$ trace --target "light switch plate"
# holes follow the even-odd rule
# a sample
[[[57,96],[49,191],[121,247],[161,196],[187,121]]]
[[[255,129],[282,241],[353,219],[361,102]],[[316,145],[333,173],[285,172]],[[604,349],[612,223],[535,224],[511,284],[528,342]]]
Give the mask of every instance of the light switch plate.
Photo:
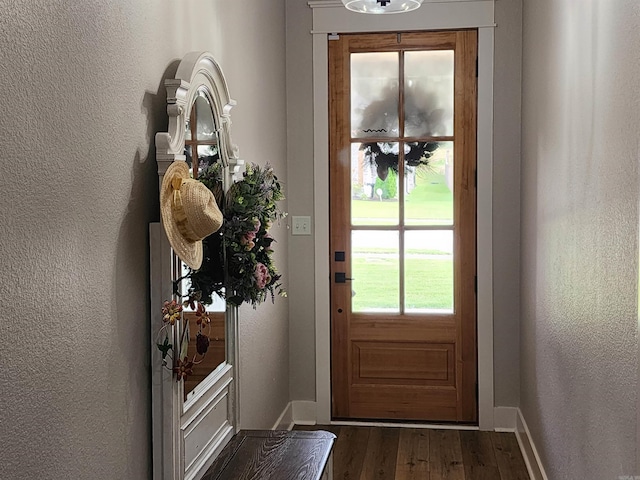
[[[292,235],[311,235],[311,216],[292,216]]]

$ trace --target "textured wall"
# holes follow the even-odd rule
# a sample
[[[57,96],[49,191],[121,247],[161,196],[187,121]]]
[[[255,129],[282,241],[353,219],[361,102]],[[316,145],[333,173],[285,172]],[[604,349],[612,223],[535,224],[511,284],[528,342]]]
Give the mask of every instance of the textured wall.
[[[286,181],[284,70],[284,0],[253,2],[249,0],[193,0],[181,3],[170,0],[84,1],[4,0],[0,26],[0,95],[4,109],[0,119],[0,150],[5,173],[0,178],[0,297],[5,305],[0,316],[0,479],[145,479],[150,473],[150,427],[147,224],[159,218],[156,168],[152,144],[155,131],[166,130],[164,75],[175,72],[175,61],[191,50],[210,50],[216,55],[227,76],[232,97],[238,100],[232,133],[243,158],[263,164],[269,160]],[[287,301],[278,298],[276,306],[241,311],[242,411],[244,426],[271,426],[288,401]],[[287,238],[283,226],[276,230],[279,266],[286,273]]]
[[[522,244],[521,407],[550,479],[614,479],[621,475],[639,475],[635,463],[636,450],[638,225],[638,133],[640,127],[638,78],[640,74],[640,4],[635,0],[602,1],[592,0],[524,0],[522,218]]]

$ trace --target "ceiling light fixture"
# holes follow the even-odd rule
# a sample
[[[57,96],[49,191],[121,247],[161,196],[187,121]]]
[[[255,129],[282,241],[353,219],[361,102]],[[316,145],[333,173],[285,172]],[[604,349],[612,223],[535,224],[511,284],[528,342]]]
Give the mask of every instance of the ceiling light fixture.
[[[423,1],[424,0],[342,0],[342,2],[346,8],[352,11],[360,13],[379,14],[387,14],[408,12],[416,9],[420,7]]]

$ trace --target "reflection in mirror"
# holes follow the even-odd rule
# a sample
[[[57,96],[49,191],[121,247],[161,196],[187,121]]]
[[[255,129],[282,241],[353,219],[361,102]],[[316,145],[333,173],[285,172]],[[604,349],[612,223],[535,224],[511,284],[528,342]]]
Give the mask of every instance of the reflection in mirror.
[[[225,360],[225,311],[221,312],[206,312],[210,320],[209,326],[205,327],[205,333],[209,339],[208,351],[202,360],[194,364],[193,369],[193,373],[186,378],[184,382],[184,400],[185,402],[192,396],[196,395],[198,385],[220,366]],[[190,331],[194,332],[198,332],[197,318],[194,311],[184,313],[184,318],[189,321]],[[188,355],[191,359],[197,352],[197,345],[198,339],[194,333],[190,339],[188,349]]]
[[[189,329],[191,333],[186,357],[200,359],[194,362],[193,373],[184,379],[184,401],[195,395],[198,391],[196,387],[221,365],[225,362],[226,357],[225,342],[225,315],[226,305],[224,299],[214,292],[211,296],[212,303],[206,306],[206,315],[209,319],[209,324],[203,327],[203,333],[210,340],[205,357],[198,354],[198,338],[197,333],[200,329],[199,318],[189,304],[184,306],[184,319],[189,322]],[[182,298],[188,298],[191,284],[190,279],[186,278],[180,284]],[[182,277],[186,276],[189,272],[189,268],[182,263]],[[217,238],[211,239],[219,244],[221,240],[220,235],[214,234]],[[209,264],[205,261],[202,268],[206,268]],[[222,271],[222,265],[219,270]]]
[[[197,115],[196,120],[196,139],[203,141],[213,140],[216,128],[213,117],[212,107],[207,97],[206,89],[202,88],[198,90],[198,95],[195,100],[194,105]]]
[[[184,309],[184,318],[189,321],[190,339],[188,349],[188,358],[198,358],[193,367],[193,374],[188,376],[184,383],[184,402],[198,392],[197,386],[226,361],[225,344],[225,300],[213,291],[209,304],[207,295],[207,316],[210,321],[201,331],[210,341],[205,357],[199,355],[198,342],[203,340],[196,334],[201,330],[198,321],[202,318],[197,316],[195,311],[187,304]],[[220,161],[218,136],[210,94],[205,87],[199,87],[191,108],[189,117],[185,123],[185,154],[187,162],[192,168],[194,179],[206,173],[209,168]],[[200,270],[211,270],[219,272],[219,278],[210,278],[213,283],[223,283],[223,261],[218,254],[223,251],[221,233],[217,232],[203,241],[204,253],[204,260]],[[179,287],[183,298],[188,298],[192,286],[190,278],[185,278]],[[219,208],[223,210],[222,185],[214,191]],[[183,264],[181,277],[184,277],[190,273],[190,269]]]
[[[215,123],[211,101],[209,100],[210,94],[204,86],[197,90],[197,94],[190,111],[190,115],[185,124],[185,154],[187,163],[193,168],[193,175],[196,179],[199,173],[220,159],[218,144],[218,127]]]

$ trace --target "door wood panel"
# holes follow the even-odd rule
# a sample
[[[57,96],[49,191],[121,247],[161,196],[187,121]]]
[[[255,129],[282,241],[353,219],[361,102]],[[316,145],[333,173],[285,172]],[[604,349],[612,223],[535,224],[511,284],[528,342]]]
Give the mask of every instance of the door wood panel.
[[[455,346],[451,344],[435,344],[396,342],[364,342],[354,341],[352,354],[354,363],[353,376],[353,384],[373,384],[377,383],[390,384],[433,385],[453,385],[455,381]]]

